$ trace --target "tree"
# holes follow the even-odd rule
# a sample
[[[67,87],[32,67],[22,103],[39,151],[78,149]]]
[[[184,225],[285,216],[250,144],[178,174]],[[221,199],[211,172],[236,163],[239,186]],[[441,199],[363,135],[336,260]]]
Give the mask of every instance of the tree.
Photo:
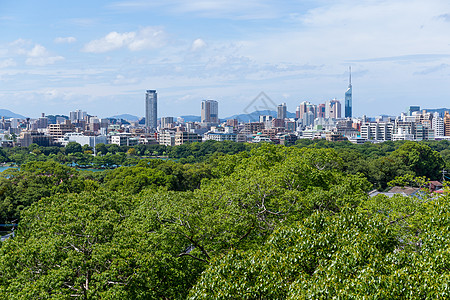
[[[391,157],[400,159],[403,164],[407,166],[410,170],[414,172],[415,176],[419,177],[424,176],[432,180],[440,179],[440,172],[445,165],[444,161],[440,154],[436,151],[434,151],[428,146],[424,144],[415,142],[407,142],[398,149],[394,151],[391,155]]]
[[[82,146],[82,152],[85,153],[87,152],[85,151],[92,151],[89,153],[93,153],[92,150],[93,152],[93,147],[89,146],[90,145],[86,144]]]
[[[137,152],[135,148],[132,147],[127,150],[127,155],[132,156],[136,155]]]
[[[105,144],[104,143],[100,143],[95,145],[96,153],[102,155],[106,155],[108,152],[108,150]]]
[[[75,142],[70,142],[66,145],[65,149],[65,153],[68,154],[82,153],[83,152],[82,147],[79,143]]]
[[[23,209],[29,206],[43,197],[47,197],[59,193],[81,192],[84,186],[82,179],[78,177],[78,172],[73,168],[65,166],[53,161],[45,162],[32,162],[22,165],[20,169],[8,169],[0,174],[1,179],[0,184],[0,210],[3,216],[0,222],[6,222],[19,218]]]
[[[118,193],[98,191],[93,193],[58,195],[43,199],[27,210],[16,237],[5,242],[0,249],[0,295],[6,299],[41,298],[63,298],[104,299],[177,299],[184,298],[204,267],[202,262],[180,256],[189,245],[189,241],[161,228],[157,213],[148,209],[152,203],[142,206],[135,206],[142,200]]]

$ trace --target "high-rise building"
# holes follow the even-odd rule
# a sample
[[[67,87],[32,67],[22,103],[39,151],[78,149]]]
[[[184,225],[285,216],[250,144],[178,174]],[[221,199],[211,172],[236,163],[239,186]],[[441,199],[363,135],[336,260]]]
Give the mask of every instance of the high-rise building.
[[[217,124],[219,123],[218,114],[218,102],[214,100],[203,100],[201,106],[201,122],[204,123],[208,123]]]
[[[319,104],[317,108],[317,117],[321,118],[325,118],[326,112],[326,106],[323,102],[322,104]]]
[[[325,117],[328,118],[338,119],[341,118],[341,106],[340,101],[336,100],[338,99],[334,99],[330,101],[326,101],[325,108]]]
[[[352,93],[351,74],[351,67],[349,67],[349,84],[346,92],[345,93],[345,118],[352,118]]]
[[[49,118],[45,117],[45,113],[42,113],[41,117],[38,119],[37,119],[36,123],[36,127],[39,128],[47,128],[48,124],[48,119]]]
[[[420,110],[420,106],[411,106],[408,108],[407,115],[408,116],[412,116],[414,112],[419,112]]]
[[[309,126],[314,125],[314,121],[315,117],[313,112],[312,111],[308,111],[303,115],[302,120],[304,126]]]
[[[444,117],[444,135],[446,136],[450,136],[450,115],[448,111],[446,111]]]
[[[87,112],[79,110],[75,110],[77,111],[71,111],[69,114],[70,118],[69,118],[72,123],[75,123],[79,121],[85,120],[86,116],[87,116]]]
[[[173,117],[161,117],[161,124],[160,128],[165,129],[173,127],[174,119]]]
[[[145,102],[146,106],[145,117],[145,126],[150,130],[156,130],[157,128],[157,94],[156,90],[147,90],[146,93],[146,98]]]
[[[432,123],[432,129],[434,130],[435,134],[435,136],[444,136],[444,122],[443,118],[440,117],[438,112],[435,112],[433,116]]]
[[[282,119],[284,120],[287,116],[287,108],[286,103],[281,103],[283,104],[278,105],[277,110],[277,119]]]
[[[317,106],[307,101],[302,101],[296,111],[296,117],[299,119],[303,119],[304,115],[308,113],[308,112],[312,112],[314,119],[317,115]]]
[[[234,128],[238,127],[238,120],[236,119],[228,119],[226,123],[228,127],[229,126],[230,126]]]

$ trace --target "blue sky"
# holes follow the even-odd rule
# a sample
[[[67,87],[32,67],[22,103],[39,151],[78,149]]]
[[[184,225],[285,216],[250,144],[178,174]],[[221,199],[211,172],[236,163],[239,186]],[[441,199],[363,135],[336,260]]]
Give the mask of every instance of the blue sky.
[[[289,111],[294,112],[297,105],[305,100],[318,104],[333,98],[342,100],[348,84],[348,66],[352,67],[354,115],[398,114],[411,105],[419,105],[424,108],[450,107],[450,2],[437,0],[401,0],[379,1],[320,0],[316,1],[235,0],[95,1],[0,0],[0,107],[31,117],[37,117],[43,112],[47,114],[68,114],[70,110],[81,109],[103,118],[124,112],[143,117],[145,89],[158,90],[158,116],[199,115],[201,99],[215,99],[219,101],[219,117],[225,117],[242,112],[262,90],[277,104],[286,101]]]

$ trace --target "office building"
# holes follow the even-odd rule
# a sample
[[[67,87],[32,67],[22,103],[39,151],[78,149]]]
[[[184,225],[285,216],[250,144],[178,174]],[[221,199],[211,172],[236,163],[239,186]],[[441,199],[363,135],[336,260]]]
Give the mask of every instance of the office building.
[[[318,105],[316,113],[316,117],[323,118],[325,118],[326,112],[326,105],[323,103]]]
[[[236,142],[237,135],[234,131],[233,127],[228,126],[224,128],[215,128],[215,129],[204,134],[204,139],[207,140],[213,140],[221,142],[224,141],[232,141]]]
[[[237,119],[228,119],[226,122],[227,126],[231,126],[232,127],[237,128],[239,124]]]
[[[135,137],[130,133],[119,133],[114,135],[113,135],[109,138],[111,138],[111,144],[115,144],[119,146],[134,146],[138,144],[139,140],[139,138]]]
[[[287,116],[287,108],[286,103],[281,103],[283,104],[278,105],[277,110],[277,119],[281,119],[284,120]]]
[[[361,138],[365,139],[366,140],[385,141],[392,140],[392,135],[394,131],[395,124],[388,122],[381,122],[377,123],[375,122],[371,122],[369,123],[364,123],[361,127]]]
[[[338,119],[341,118],[341,102],[336,99],[332,99],[334,100],[326,101],[325,108],[325,117],[328,118]]]
[[[278,119],[272,119],[272,126],[270,127],[275,128],[284,128],[285,126],[285,119],[280,119],[276,118]]]
[[[38,120],[37,118],[35,125],[36,123],[36,128],[40,129],[45,128],[49,127],[48,126],[48,119],[49,118],[45,117],[45,113],[42,113],[41,117]]]
[[[27,130],[21,132],[20,135],[17,140],[18,144],[22,147],[28,147],[33,143],[44,147],[51,146],[53,141],[52,142],[52,137],[48,135],[46,135],[42,132],[39,132],[35,130]]]
[[[264,128],[267,129],[272,128],[272,120],[274,119],[273,116],[269,115],[260,115],[259,118],[259,122],[264,124]]]
[[[419,112],[420,110],[420,106],[411,106],[408,108],[407,115],[408,116],[412,116],[413,114],[413,112]]]
[[[351,74],[351,67],[349,67],[349,83],[347,91],[345,93],[345,118],[352,118],[352,93]]]
[[[432,125],[432,129],[434,130],[435,134],[435,136],[444,136],[444,122],[443,118],[440,117],[438,112],[436,112],[433,114]]]
[[[157,128],[157,94],[156,90],[147,90],[146,93],[146,97],[145,104],[146,108],[145,113],[145,125],[147,129],[151,131],[155,131]]]
[[[175,133],[175,144],[176,146],[190,143],[198,142],[202,142],[202,137],[199,135],[195,133],[188,132],[184,132],[180,131]]]
[[[58,139],[59,138],[63,138],[66,133],[70,133],[74,131],[74,126],[71,122],[70,120],[65,120],[65,122],[61,124],[49,124],[48,129],[48,134],[54,138],[54,140]]]
[[[311,111],[309,111],[304,114],[303,113],[302,120],[303,126],[310,126],[314,125],[314,119],[315,121],[314,113]]]
[[[305,114],[309,113],[307,112],[312,112],[314,119],[317,115],[317,109],[316,105],[312,104],[311,103],[307,101],[302,101],[296,111],[296,118],[299,119],[303,119]]]
[[[158,144],[168,146],[175,146],[175,131],[163,131],[158,134]]]
[[[448,111],[446,111],[444,117],[444,136],[450,136],[450,115]]]
[[[85,120],[86,116],[87,116],[87,112],[79,110],[75,110],[77,111],[71,111],[69,114],[69,118],[72,124],[73,123],[77,123],[78,121]]]
[[[214,100],[203,100],[201,106],[201,122],[204,123],[218,124],[219,123],[218,114],[218,102]]]
[[[160,128],[163,129],[171,128],[173,127],[174,119],[173,117],[162,117],[161,120],[161,124]]]

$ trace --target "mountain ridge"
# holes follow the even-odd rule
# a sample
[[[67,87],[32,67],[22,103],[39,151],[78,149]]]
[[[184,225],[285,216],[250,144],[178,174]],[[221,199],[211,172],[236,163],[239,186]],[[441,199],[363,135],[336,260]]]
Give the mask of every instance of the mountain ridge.
[[[11,118],[25,119],[28,118],[24,116],[13,112],[9,110],[5,109],[0,109],[0,117]]]

